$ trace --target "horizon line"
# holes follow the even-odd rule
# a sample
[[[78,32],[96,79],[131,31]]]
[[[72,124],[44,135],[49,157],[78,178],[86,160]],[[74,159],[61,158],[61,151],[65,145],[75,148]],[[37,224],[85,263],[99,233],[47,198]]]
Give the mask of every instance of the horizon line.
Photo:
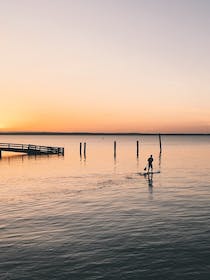
[[[50,132],[42,131],[0,131],[0,135],[120,135],[126,135],[134,136],[137,135],[170,135],[174,136],[176,135],[185,136],[183,135],[190,136],[196,135],[199,136],[210,136],[210,133],[184,133],[178,132],[168,133],[162,132],[164,133],[159,132],[155,132],[151,133],[147,132],[83,132],[65,132],[59,131],[61,132],[48,131]]]

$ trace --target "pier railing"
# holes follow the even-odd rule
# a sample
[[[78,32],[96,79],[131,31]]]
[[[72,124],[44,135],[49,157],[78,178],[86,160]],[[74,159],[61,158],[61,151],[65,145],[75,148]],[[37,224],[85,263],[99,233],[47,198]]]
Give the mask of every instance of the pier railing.
[[[57,147],[45,146],[29,144],[24,144],[6,143],[0,143],[0,151],[6,151],[21,152],[29,154],[60,154],[64,155],[64,148],[62,147]]]

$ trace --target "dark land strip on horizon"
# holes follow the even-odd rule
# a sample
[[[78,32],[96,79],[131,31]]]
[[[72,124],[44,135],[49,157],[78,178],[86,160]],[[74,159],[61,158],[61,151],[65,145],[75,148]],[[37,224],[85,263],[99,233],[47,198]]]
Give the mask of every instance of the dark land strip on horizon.
[[[210,133],[149,133],[129,132],[85,132],[32,132],[34,131],[28,132],[16,132],[10,131],[8,132],[0,132],[0,135],[89,135],[98,136],[96,135],[109,136],[135,136],[154,135],[176,136],[210,136]]]

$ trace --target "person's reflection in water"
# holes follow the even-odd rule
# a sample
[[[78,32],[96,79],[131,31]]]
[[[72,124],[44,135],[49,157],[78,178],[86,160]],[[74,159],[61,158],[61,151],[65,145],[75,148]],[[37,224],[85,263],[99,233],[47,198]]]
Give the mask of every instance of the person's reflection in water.
[[[148,186],[149,190],[149,193],[153,193],[153,174],[148,174],[147,177]]]

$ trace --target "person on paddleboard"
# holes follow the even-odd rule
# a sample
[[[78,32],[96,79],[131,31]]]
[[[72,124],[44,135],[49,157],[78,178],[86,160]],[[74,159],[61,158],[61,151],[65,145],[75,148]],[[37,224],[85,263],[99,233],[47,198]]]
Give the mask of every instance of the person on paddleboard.
[[[148,173],[150,170],[150,168],[152,173],[153,169],[153,157],[151,154],[150,156],[147,161],[148,161]]]

